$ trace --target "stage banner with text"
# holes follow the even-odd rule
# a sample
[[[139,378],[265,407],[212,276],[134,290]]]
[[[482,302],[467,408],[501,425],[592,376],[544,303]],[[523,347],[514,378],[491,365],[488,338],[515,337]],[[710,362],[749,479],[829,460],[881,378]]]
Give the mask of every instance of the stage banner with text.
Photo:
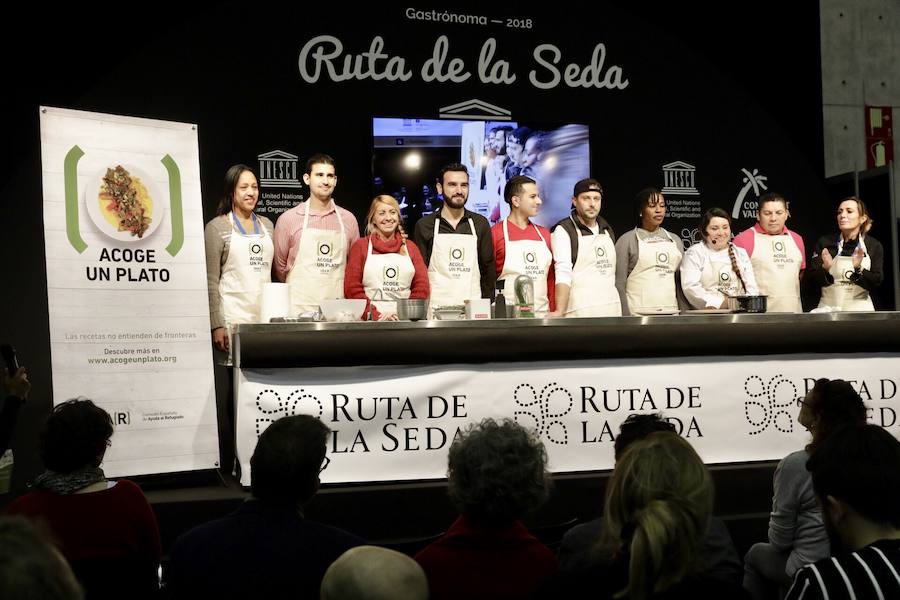
[[[219,458],[207,292],[197,132],[194,125],[42,107],[40,113],[44,220],[54,404],[79,396],[89,397],[111,414],[116,430],[102,466],[109,476],[136,475],[214,468]]]
[[[557,473],[610,469],[613,465],[613,443],[620,424],[631,413],[661,412],[692,443],[706,463],[728,463],[779,459],[808,443],[809,435],[797,422],[797,398],[802,398],[818,377],[849,379],[867,404],[870,420],[900,435],[900,355],[789,355],[785,356],[586,361],[463,365],[242,370],[237,374],[238,404],[238,450],[244,486],[250,483],[249,460],[259,435],[274,419],[295,414],[310,414],[319,418],[333,430],[327,449],[332,462],[320,477],[326,483],[445,478],[448,448],[461,429],[486,417],[509,418],[537,431],[548,452],[550,470]]]

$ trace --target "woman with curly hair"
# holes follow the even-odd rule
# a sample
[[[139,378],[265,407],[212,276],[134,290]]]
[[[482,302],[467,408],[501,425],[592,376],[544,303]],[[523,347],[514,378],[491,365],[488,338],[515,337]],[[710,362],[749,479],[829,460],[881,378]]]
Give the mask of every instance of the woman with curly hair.
[[[511,599],[528,597],[538,583],[556,571],[557,563],[552,551],[527,531],[519,518],[543,505],[548,495],[550,480],[546,467],[546,452],[538,437],[511,420],[497,421],[486,419],[466,429],[449,450],[448,489],[451,500],[461,513],[445,535],[418,553],[415,557],[428,576],[432,600],[467,598]]]

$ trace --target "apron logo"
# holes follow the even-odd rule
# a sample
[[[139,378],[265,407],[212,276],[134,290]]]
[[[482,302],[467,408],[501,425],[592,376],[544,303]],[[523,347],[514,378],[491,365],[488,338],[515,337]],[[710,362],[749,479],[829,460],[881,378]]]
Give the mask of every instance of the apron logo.
[[[844,279],[849,281],[854,272],[852,269],[848,270],[843,273],[843,277]]]
[[[606,255],[606,251],[604,247],[597,247],[595,250],[597,259],[598,258],[604,258]]]
[[[781,241],[776,241],[773,246],[775,251],[778,252],[784,252],[785,248],[784,243]]]
[[[262,253],[262,248],[260,244],[256,243],[255,243],[250,246],[250,250],[252,254],[254,254],[258,255]]]
[[[330,256],[332,252],[332,248],[330,244],[326,243],[321,243],[318,248],[318,251],[321,256]]]
[[[524,258],[526,262],[531,263],[535,263],[536,261],[536,257],[534,253],[532,252],[528,252],[524,254]]]
[[[383,275],[386,280],[393,280],[397,278],[398,272],[396,267],[392,266],[386,266],[383,272]]]
[[[464,259],[465,254],[464,249],[460,248],[451,248],[450,252],[450,256],[452,260],[459,261],[465,260]]]
[[[657,255],[657,262],[660,264],[664,264],[668,263],[669,259],[669,255],[667,253],[663,252],[658,252]]]
[[[721,272],[719,276],[721,282],[729,282],[731,278],[729,273],[725,272]]]

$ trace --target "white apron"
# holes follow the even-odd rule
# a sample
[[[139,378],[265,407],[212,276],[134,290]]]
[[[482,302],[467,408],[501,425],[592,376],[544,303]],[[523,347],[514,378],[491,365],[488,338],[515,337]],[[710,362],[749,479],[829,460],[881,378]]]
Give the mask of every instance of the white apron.
[[[505,281],[504,289],[515,304],[514,280],[520,275],[527,275],[533,280],[534,298],[534,311],[536,317],[544,317],[549,311],[549,303],[547,279],[549,268],[552,263],[552,254],[538,228],[531,223],[528,224],[534,228],[541,240],[530,240],[510,241],[508,231],[508,220],[504,219],[503,224],[505,247],[505,257],[503,269],[498,279]]]
[[[415,272],[414,264],[409,256],[398,253],[373,254],[371,238],[369,239],[366,262],[363,271],[363,285],[367,296],[378,311],[383,314],[397,314],[396,299],[409,299],[411,292],[411,285]]]
[[[678,310],[678,305],[675,287],[675,274],[680,264],[682,257],[674,240],[668,232],[663,231],[669,239],[665,242],[654,237],[654,241],[641,240],[638,235],[638,261],[626,280],[626,298],[629,310],[632,314],[642,312],[651,312],[655,310]]]
[[[576,223],[575,235],[579,235],[577,256],[573,262],[572,280],[566,317],[588,317],[621,316],[621,303],[615,283],[615,273],[616,259],[615,246],[610,235],[605,232],[587,235],[582,235]]]
[[[480,273],[478,262],[477,238],[473,220],[469,217],[468,222],[472,235],[454,234],[439,235],[440,217],[435,222],[433,242],[428,274],[430,285],[430,312],[436,307],[450,305],[462,305],[466,300],[481,298]]]
[[[782,235],[768,235],[754,231],[754,247],[751,262],[761,295],[767,295],[767,312],[779,312],[802,313],[799,277],[803,257],[792,236],[786,232]]]
[[[308,228],[310,208],[307,200],[305,216],[298,250],[292,268],[285,281],[290,285],[292,315],[318,310],[322,300],[344,298],[343,288],[347,249],[346,236],[339,210],[335,207],[335,211],[341,231],[333,231],[316,228]]]
[[[254,234],[245,234],[232,230],[229,243],[229,252],[222,270],[219,282],[219,293],[224,319],[228,325],[259,322],[260,314],[260,296],[263,283],[271,282],[271,269],[274,253],[274,244],[265,227],[260,227],[254,215]],[[228,217],[239,226],[231,212]]]
[[[834,284],[822,288],[822,296],[818,307],[827,306],[843,311],[875,311],[874,305],[867,290],[852,282],[849,278],[853,271],[852,256],[840,256],[843,244],[843,238],[838,241],[837,255],[833,260],[829,272],[834,278]],[[859,247],[866,253],[860,265],[862,269],[871,269],[871,263],[862,234],[859,239]]]
[[[705,264],[701,273],[700,283],[705,290],[716,290],[724,295],[733,296],[740,295],[744,290],[739,278],[733,270],[731,261],[729,256],[725,261],[710,258]]]

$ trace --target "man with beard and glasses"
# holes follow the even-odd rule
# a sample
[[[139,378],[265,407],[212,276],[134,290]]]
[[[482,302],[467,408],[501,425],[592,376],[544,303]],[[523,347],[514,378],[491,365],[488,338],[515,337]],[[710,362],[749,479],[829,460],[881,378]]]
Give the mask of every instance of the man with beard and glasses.
[[[615,235],[609,224],[599,215],[603,192],[601,184],[595,179],[587,178],[577,182],[574,187],[571,214],[553,227],[551,239],[556,273],[556,306],[561,315],[568,317],[622,316],[622,310],[619,295],[615,284],[616,268]]]
[[[443,197],[442,208],[416,222],[413,241],[421,251],[427,265],[431,291],[430,304],[432,308],[451,305],[462,305],[467,300],[481,298],[492,298],[496,279],[495,259],[490,227],[485,217],[465,209],[469,191],[469,176],[465,165],[455,163],[442,167],[435,188]]]
[[[884,600],[900,598],[900,477],[900,442],[884,429],[875,424],[849,426],[837,431],[814,450],[806,466],[811,474],[813,490],[822,509],[824,523],[831,542],[832,556],[808,565],[798,570],[785,600],[864,600],[875,599]]]

